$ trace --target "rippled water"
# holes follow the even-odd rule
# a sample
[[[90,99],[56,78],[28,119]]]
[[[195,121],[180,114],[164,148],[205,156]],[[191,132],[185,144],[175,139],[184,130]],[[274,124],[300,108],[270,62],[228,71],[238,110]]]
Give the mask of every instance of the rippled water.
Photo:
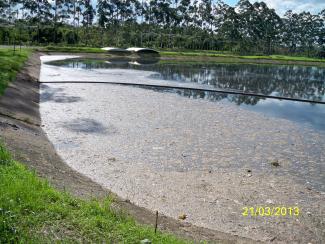
[[[173,81],[179,83],[195,83],[221,89],[228,89],[269,95],[303,99],[314,101],[325,101],[325,69],[317,67],[285,65],[263,65],[241,64],[197,63],[178,62],[155,59],[136,59],[118,58],[101,60],[76,58],[51,62],[48,64],[64,67],[79,69],[130,69],[148,71],[154,71],[149,77],[158,80]],[[248,96],[236,95],[230,95],[212,92],[207,92],[176,89],[157,89],[153,89],[160,92],[173,92],[185,97],[207,99],[211,101],[225,101],[234,103],[247,109],[256,111],[273,116],[286,119],[311,126],[318,129],[325,130],[325,105],[319,104],[296,102]]]

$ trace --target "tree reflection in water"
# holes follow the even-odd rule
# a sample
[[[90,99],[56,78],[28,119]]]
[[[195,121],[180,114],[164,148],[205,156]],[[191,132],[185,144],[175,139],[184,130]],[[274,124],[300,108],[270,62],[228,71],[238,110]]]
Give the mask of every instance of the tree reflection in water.
[[[145,59],[137,58],[132,58],[118,57],[104,60],[86,59],[70,59],[51,62],[51,64],[65,67],[91,69],[95,68],[100,69],[108,69],[112,68],[131,69],[150,71],[156,72],[151,78],[173,81],[195,83],[208,85],[220,89],[231,89],[254,93],[260,93],[266,95],[276,95],[285,97],[296,98],[319,101],[325,101],[325,68],[303,66],[275,65],[230,64],[194,63],[171,63],[159,61],[159,58],[149,58]],[[187,91],[182,95],[187,96],[192,96],[209,97],[209,100],[220,100],[222,95],[214,93],[206,93]],[[262,98],[242,97],[234,97],[232,101],[238,104],[255,104]]]
[[[266,95],[276,95],[286,97],[297,98],[320,101],[324,100],[325,88],[325,69],[316,67],[273,65],[221,64],[202,64],[178,65],[157,65],[152,70],[158,72],[154,77],[166,80],[173,80],[183,82],[191,82],[209,85],[220,89],[233,89],[248,92],[260,93]],[[260,98],[250,99],[241,98],[235,101],[237,103],[255,104]]]
[[[159,92],[166,92],[175,93],[181,96],[190,98],[195,99],[205,99],[214,102],[223,100],[224,101],[228,101],[236,104],[240,106],[245,109],[254,111],[262,113],[269,116],[285,119],[311,126],[316,129],[325,131],[325,105],[318,104],[297,102],[287,101],[275,99],[266,99],[258,97],[239,95],[234,95],[221,93],[211,92],[204,92],[191,90],[158,88],[152,88],[144,87],[142,88],[153,90]]]
[[[150,59],[118,58],[104,59],[106,60],[82,59],[74,59],[50,62],[53,65],[75,68],[92,69],[112,69],[116,68],[123,69],[132,69],[156,72],[151,78],[185,83],[185,82],[202,84],[207,86],[225,90],[229,89],[261,94],[294,98],[318,101],[325,101],[325,69],[316,67],[276,65],[227,64],[195,63],[173,63],[159,60],[158,58]],[[229,101],[238,105],[246,109],[257,111],[269,115],[301,123],[306,123],[318,129],[325,130],[325,105],[294,102],[288,101],[281,101],[274,99],[267,99],[259,97],[227,94],[213,92],[178,89],[147,88],[145,89],[150,89],[161,92],[172,92],[185,97],[205,99],[211,101]]]

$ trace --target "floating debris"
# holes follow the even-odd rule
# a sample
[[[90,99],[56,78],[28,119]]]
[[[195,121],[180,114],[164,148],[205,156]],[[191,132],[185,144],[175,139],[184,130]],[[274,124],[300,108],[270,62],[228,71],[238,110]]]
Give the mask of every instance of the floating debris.
[[[185,214],[181,214],[178,218],[181,220],[185,220],[187,217],[187,215]]]
[[[271,165],[275,167],[279,167],[280,165],[278,161],[279,160],[273,160],[272,162],[271,160]]]

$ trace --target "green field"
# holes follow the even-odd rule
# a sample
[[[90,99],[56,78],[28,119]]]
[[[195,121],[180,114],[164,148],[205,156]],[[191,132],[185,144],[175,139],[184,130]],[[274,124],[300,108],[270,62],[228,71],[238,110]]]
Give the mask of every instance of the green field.
[[[32,51],[29,49],[25,49],[13,51],[13,49],[4,48],[0,48],[0,95],[2,95],[5,89],[8,85],[10,81],[11,81],[15,78],[17,73],[27,59],[29,55]]]
[[[254,60],[266,60],[287,61],[293,61],[314,62],[324,62],[325,64],[325,59],[311,58],[307,57],[291,56],[280,55],[258,56],[244,56],[228,53],[223,53],[211,51],[204,51],[206,52],[200,51],[195,52],[191,51],[180,52],[172,51],[161,51],[161,55],[164,56],[176,57],[179,56],[187,56],[192,57],[190,56],[201,57],[212,57],[233,58],[247,59]]]
[[[20,163],[13,161],[8,151],[0,143],[0,243],[20,243],[43,242],[49,243],[55,241],[71,242],[122,243],[140,243],[141,240],[148,239],[155,243],[186,243],[169,235],[160,233],[155,234],[153,228],[138,225],[132,218],[121,212],[116,212],[110,207],[113,200],[109,198],[101,201],[97,200],[82,200],[74,197],[65,192],[60,192],[52,188],[46,181],[39,178]]]

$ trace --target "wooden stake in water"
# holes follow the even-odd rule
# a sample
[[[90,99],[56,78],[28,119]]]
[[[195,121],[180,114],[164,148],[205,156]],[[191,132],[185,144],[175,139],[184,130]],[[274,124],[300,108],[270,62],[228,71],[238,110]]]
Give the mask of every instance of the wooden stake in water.
[[[156,215],[155,224],[155,234],[157,232],[158,220],[158,211],[156,211]]]

